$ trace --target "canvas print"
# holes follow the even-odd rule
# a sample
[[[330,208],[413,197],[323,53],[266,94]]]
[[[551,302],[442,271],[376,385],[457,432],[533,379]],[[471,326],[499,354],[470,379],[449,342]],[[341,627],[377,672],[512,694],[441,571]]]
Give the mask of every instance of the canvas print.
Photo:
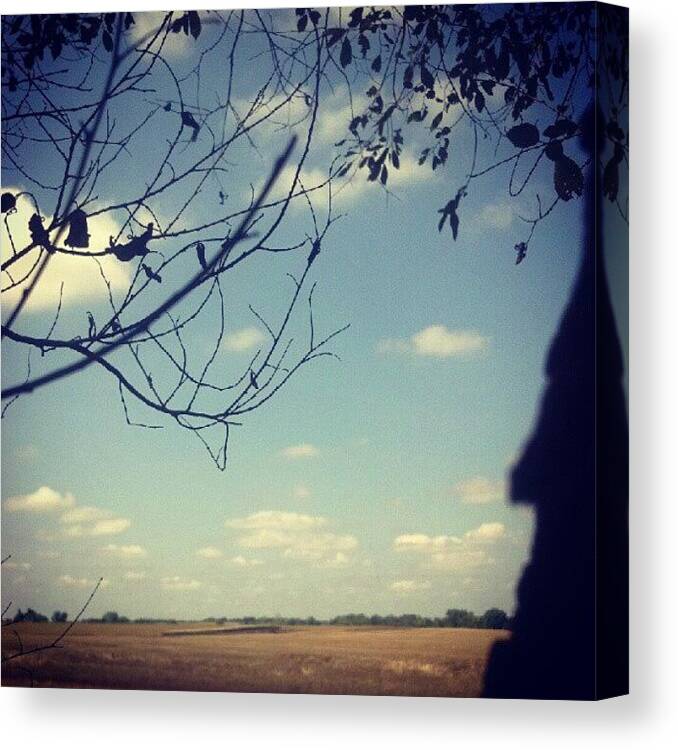
[[[68,13],[22,15],[16,2],[2,18],[2,686],[593,700],[628,691],[628,11],[595,2],[549,3],[266,8]]]

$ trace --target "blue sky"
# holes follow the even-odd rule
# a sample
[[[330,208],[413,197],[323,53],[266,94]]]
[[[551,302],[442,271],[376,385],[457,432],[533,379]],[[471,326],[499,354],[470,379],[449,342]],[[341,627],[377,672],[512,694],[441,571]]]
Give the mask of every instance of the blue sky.
[[[543,360],[569,292],[578,259],[579,205],[560,206],[539,229],[526,262],[515,267],[513,245],[526,232],[501,173],[475,185],[462,209],[459,241],[437,231],[437,210],[457,190],[469,145],[462,136],[452,151],[451,168],[441,173],[413,167],[414,149],[390,195],[359,177],[339,195],[337,209],[345,215],[332,226],[314,268],[317,328],[324,330],[351,323],[332,348],[342,360],[321,359],[301,371],[283,391],[233,433],[227,470],[218,472],[197,440],[168,423],[162,431],[127,427],[113,380],[94,368],[18,401],[2,422],[2,546],[13,558],[3,569],[3,600],[49,612],[57,608],[75,611],[99,575],[106,579],[92,606],[92,615],[112,608],[129,616],[205,617],[210,615],[275,614],[325,617],[348,611],[442,614],[447,608],[513,607],[515,583],[529,551],[532,518],[529,509],[507,502],[504,477],[530,431],[543,381]],[[227,335],[215,366],[238,372],[258,345],[262,328],[246,309],[250,300],[272,315],[283,307],[289,288],[284,272],[301,268],[306,258],[263,256],[254,258],[229,287]],[[262,157],[240,152],[225,180],[229,200],[240,203],[289,134],[267,132],[257,141]],[[93,278],[63,265],[67,293],[63,324],[84,325],[85,310],[101,311],[106,303]],[[334,97],[324,93],[315,146],[304,173],[312,180],[331,155],[345,97],[339,89]],[[121,156],[119,170],[132,183],[152,164],[154,143],[130,158]],[[25,375],[25,358],[3,343],[3,383],[14,383]],[[303,235],[309,225],[309,213],[302,203],[291,209],[283,236]],[[23,315],[24,330],[46,330],[54,308],[35,306]],[[202,82],[202,95],[224,85],[216,63]],[[245,101],[258,81],[238,80]],[[189,65],[189,52],[176,49],[175,65]],[[4,171],[4,186],[18,185],[16,175]]]

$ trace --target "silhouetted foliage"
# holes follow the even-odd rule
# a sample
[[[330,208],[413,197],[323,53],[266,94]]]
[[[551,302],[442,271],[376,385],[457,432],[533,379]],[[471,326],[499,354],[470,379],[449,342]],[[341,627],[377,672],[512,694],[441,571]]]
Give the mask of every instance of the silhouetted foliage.
[[[281,35],[274,16],[238,11],[173,12],[164,15],[158,29],[141,36],[132,13],[3,16],[3,149],[7,167],[37,189],[55,195],[46,207],[28,190],[2,195],[6,228],[30,225],[31,240],[2,263],[4,290],[20,293],[2,334],[26,351],[70,353],[77,361],[35,377],[29,370],[26,382],[4,389],[7,400],[96,363],[117,381],[122,408],[129,425],[156,428],[163,426],[132,418],[129,401],[192,432],[202,441],[219,467],[225,467],[229,434],[249,412],[268,402],[300,367],[328,352],[324,347],[337,332],[315,341],[293,361],[288,329],[311,266],[333,221],[330,203],[323,227],[309,204],[316,236],[276,245],[275,238],[292,199],[302,203],[308,194],[359,174],[387,191],[392,171],[401,169],[414,141],[426,141],[415,160],[420,168],[438,170],[454,165],[456,185],[442,198],[438,226],[455,240],[463,234],[465,200],[478,182],[506,175],[508,196],[521,199],[516,210],[526,226],[524,236],[508,242],[520,264],[527,259],[536,228],[558,205],[581,197],[587,156],[576,147],[583,111],[598,80],[605,76],[614,91],[603,128],[604,193],[626,217],[627,195],[620,195],[619,173],[628,160],[627,99],[628,45],[594,46],[598,29],[619,27],[619,15],[597,12],[594,2],[515,5],[445,5],[341,9],[297,9],[292,33]],[[224,327],[223,298],[227,274],[254,254],[284,251],[303,258],[280,329],[252,312],[271,337],[244,372],[229,382],[209,378]],[[134,266],[133,281],[121,303],[110,294],[110,313],[91,331],[65,331],[58,337],[61,300],[48,336],[30,336],[16,327],[15,320],[51,258],[62,253],[100,263],[108,254]],[[290,128],[303,136],[304,146],[296,161],[292,185],[286,197],[257,206],[233,207],[221,182],[226,155],[289,104],[302,100],[308,109]],[[175,119],[176,131],[152,181],[140,194],[127,199],[101,191],[103,175],[162,117]],[[353,111],[322,184],[300,185],[299,176],[311,145],[324,80],[342,84],[349,91]],[[186,80],[177,80],[165,50],[175,34],[196,45],[208,24],[218,27],[217,41],[201,52],[193,76],[197,88],[206,58],[226,62],[227,98],[211,109],[199,105]],[[256,62],[271,78],[245,112],[234,111],[233,80],[243,74],[238,49],[245,22],[249,39],[261,38],[264,50]],[[179,229],[176,225],[210,184],[218,196],[211,221]],[[89,247],[87,222],[98,216],[114,217],[121,227],[106,247]],[[215,345],[211,354],[193,359],[189,330],[209,317]],[[65,179],[55,185],[32,158],[37,144],[50,150]],[[166,287],[166,279],[186,282],[185,253],[197,254],[197,274],[161,304],[155,295]],[[124,103],[140,117],[126,132],[102,127]],[[67,53],[72,75],[82,74],[64,97],[58,64]],[[144,86],[169,83],[176,95],[156,102],[143,93]],[[187,203],[172,196],[173,188],[194,186]],[[270,227],[254,240],[250,230],[271,216]],[[221,125],[233,113],[230,132]],[[128,353],[125,364],[110,359]]]
[[[57,610],[52,614],[51,621],[54,623],[65,623],[68,617],[67,612],[58,610]]]

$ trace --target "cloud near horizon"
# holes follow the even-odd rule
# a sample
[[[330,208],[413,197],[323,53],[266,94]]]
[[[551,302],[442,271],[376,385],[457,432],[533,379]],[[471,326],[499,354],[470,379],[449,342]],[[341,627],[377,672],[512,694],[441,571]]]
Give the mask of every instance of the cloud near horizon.
[[[347,553],[354,551],[358,546],[358,541],[353,535],[342,535],[324,530],[328,523],[328,519],[318,516],[281,511],[260,511],[244,518],[230,520],[225,522],[226,529],[234,529],[245,532],[237,538],[237,544],[244,549],[273,550],[278,551],[283,558],[316,561],[341,566],[348,563]]]
[[[488,338],[473,330],[452,330],[441,324],[434,324],[425,328],[406,339],[393,338],[380,340],[377,345],[377,352],[384,354],[409,354],[417,356],[443,359],[470,355],[484,351],[490,342]]]
[[[425,568],[442,570],[450,572],[470,569],[491,563],[494,559],[489,555],[488,547],[503,538],[505,534],[504,524],[497,522],[489,522],[467,532],[462,536],[441,535],[433,536],[421,533],[402,534],[394,539],[393,546],[395,551],[415,554]]]

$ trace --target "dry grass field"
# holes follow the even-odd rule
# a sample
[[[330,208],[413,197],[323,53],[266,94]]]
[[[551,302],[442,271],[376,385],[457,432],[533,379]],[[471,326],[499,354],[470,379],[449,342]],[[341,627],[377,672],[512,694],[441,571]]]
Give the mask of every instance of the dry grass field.
[[[4,686],[30,686],[30,675],[16,667],[20,664],[31,671],[35,687],[136,689],[426,696],[478,696],[481,690],[484,669],[490,646],[498,639],[508,637],[506,631],[322,626],[286,627],[277,632],[206,633],[204,624],[194,625],[202,634],[185,635],[188,626],[78,624],[60,647],[3,665],[2,682]],[[26,649],[46,642],[59,631],[59,625],[22,623],[16,627]],[[3,654],[15,649],[14,637],[7,627],[3,631]],[[181,637],[167,637],[173,631],[184,631]]]

